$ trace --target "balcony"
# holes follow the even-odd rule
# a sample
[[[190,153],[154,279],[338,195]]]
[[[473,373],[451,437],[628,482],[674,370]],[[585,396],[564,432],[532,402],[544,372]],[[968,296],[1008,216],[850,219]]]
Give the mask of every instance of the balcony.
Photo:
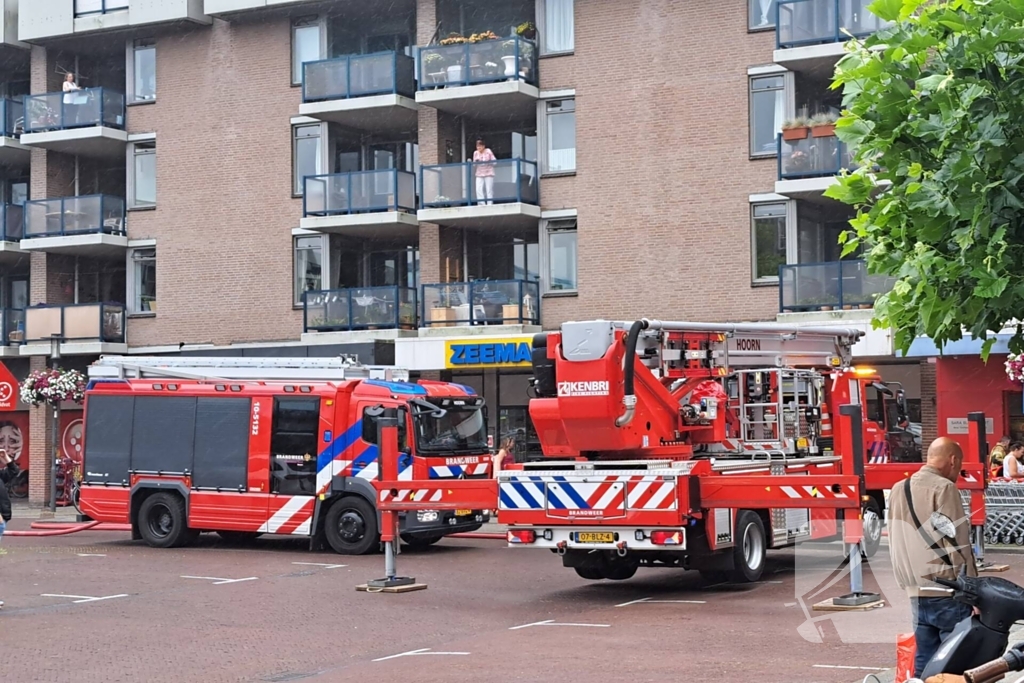
[[[22,102],[11,99],[0,99],[0,165],[25,167],[29,164],[32,151],[19,140],[24,127],[24,108]]]
[[[415,179],[414,173],[392,169],[304,177],[303,217],[299,228],[357,236],[381,236],[416,235],[418,231]]]
[[[27,308],[24,312],[24,335],[20,355],[49,355],[52,335],[58,335],[61,339],[61,353],[65,355],[91,355],[105,353],[127,353],[125,334],[125,306],[118,303],[89,303],[85,304],[45,305]]]
[[[351,341],[357,339],[394,339],[400,336],[415,336],[417,325],[417,300],[415,288],[384,286],[303,292],[303,341]]]
[[[204,10],[207,15],[227,20],[234,14],[250,10],[281,8],[308,2],[308,0],[204,0]]]
[[[831,131],[825,131],[829,134],[816,135],[813,129],[793,129],[806,137],[795,137],[786,141],[785,137],[794,135],[791,131],[787,131],[777,137],[777,150],[778,180],[776,184],[776,193],[795,198],[811,198],[820,197],[824,190],[835,182],[835,176],[843,169],[851,170],[855,167],[852,163],[849,148]]]
[[[448,336],[452,334],[465,334],[465,330],[458,331],[451,328],[482,325],[518,327],[514,330],[500,330],[504,332],[523,332],[525,327],[540,327],[539,302],[539,286],[537,282],[517,280],[491,281],[487,279],[461,283],[431,284],[422,286],[422,298],[421,323],[424,329],[424,336]]]
[[[105,88],[87,88],[67,93],[58,92],[25,96],[25,127],[21,140],[23,144],[68,154],[107,159],[124,158],[127,142],[127,134],[125,130],[125,97],[123,93]]]
[[[538,83],[537,50],[534,42],[520,37],[419,48],[419,91],[416,95],[416,102],[455,115],[470,116],[478,120],[514,119],[528,117],[534,113],[539,95]]]
[[[540,218],[540,206],[537,164],[521,159],[504,159],[493,162],[469,162],[421,167],[419,221],[441,225],[495,228],[520,228],[534,226]]]
[[[876,296],[890,291],[896,278],[868,274],[866,262],[858,259],[820,263],[786,265],[780,266],[780,312],[836,311],[858,309],[872,309]]]
[[[0,46],[10,46],[23,49],[29,48],[30,46],[20,41],[18,34],[18,13],[19,0],[0,0]]]
[[[80,196],[28,201],[25,205],[25,225],[21,248],[27,251],[41,251],[86,256],[121,256],[128,247],[125,226],[125,206],[122,198],[105,195]]]
[[[24,207],[19,204],[0,204],[0,264],[13,260],[17,260],[17,256],[24,253],[21,247],[21,241],[24,236]]]
[[[873,0],[778,0],[776,7],[777,18],[776,43],[774,62],[794,71],[805,71],[830,72],[843,53],[843,44],[851,34],[855,37],[866,37],[890,25],[866,9]]]
[[[0,341],[0,356],[20,356],[20,346],[25,337],[25,309],[6,308],[0,310],[1,317],[0,322],[2,337]]]
[[[377,133],[414,131],[418,124],[418,106],[415,100],[415,61],[407,55],[394,52],[383,52],[366,55],[353,55],[303,64],[303,75],[301,115],[336,123],[358,130]]]
[[[178,22],[189,22],[197,24],[209,24],[213,21],[202,12],[202,0],[32,0],[28,2],[20,2],[18,21],[20,39],[32,43],[41,43],[47,40],[94,32]]]

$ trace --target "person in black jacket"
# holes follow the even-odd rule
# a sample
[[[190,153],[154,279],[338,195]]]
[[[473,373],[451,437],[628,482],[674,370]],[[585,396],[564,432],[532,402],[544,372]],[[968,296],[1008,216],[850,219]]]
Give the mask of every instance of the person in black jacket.
[[[0,538],[1,540],[7,524],[12,518],[12,510],[9,496],[7,488],[7,484],[13,481],[19,472],[18,466],[5,450],[0,449]],[[0,600],[0,609],[4,603]]]

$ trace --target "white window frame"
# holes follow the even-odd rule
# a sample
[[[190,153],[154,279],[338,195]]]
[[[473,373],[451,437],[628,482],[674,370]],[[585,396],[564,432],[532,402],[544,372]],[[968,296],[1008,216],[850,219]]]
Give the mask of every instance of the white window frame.
[[[540,248],[540,270],[541,291],[542,295],[552,294],[556,296],[567,295],[577,295],[579,290],[579,243],[578,218],[576,209],[545,212],[542,216],[539,236]],[[577,234],[577,281],[575,289],[565,289],[555,290],[551,288],[551,265],[550,252],[551,244],[550,237],[552,232],[562,231],[569,222],[576,224],[575,230]]]
[[[546,6],[547,0],[536,0],[535,12],[536,18],[538,51],[541,56],[547,56],[570,55],[574,53],[575,49],[575,14],[576,4],[575,0],[570,0],[573,4],[573,44],[571,48],[567,50],[553,51],[546,50],[545,35],[546,37]]]
[[[135,54],[138,49],[152,49],[154,52],[154,72],[156,67],[156,58],[157,42],[155,38],[141,38],[139,39],[128,39],[126,42],[126,84],[125,91],[126,95],[125,100],[128,106],[135,105],[156,103],[156,74],[154,73],[154,93],[152,98],[148,99],[137,99],[135,91]],[[150,41],[151,45],[140,47],[135,44],[142,41]]]
[[[156,316],[156,311],[144,310],[141,304],[141,293],[137,285],[138,273],[137,269],[140,264],[147,261],[151,261],[156,264],[156,241],[141,241],[127,251],[126,275],[128,314],[135,316]],[[137,253],[152,250],[152,256],[143,259],[137,258]]]
[[[328,136],[328,127],[325,122],[315,121],[311,123],[292,123],[291,128],[292,162],[291,169],[292,197],[302,197],[304,193],[303,181],[296,176],[297,170],[297,148],[298,144],[297,129],[319,127],[318,133],[320,141],[320,153],[317,157],[317,167],[315,175],[324,175],[328,166],[329,143]]]
[[[296,63],[295,38],[296,29],[309,27],[315,24],[319,29],[319,42],[318,59],[324,59],[326,55],[327,37],[327,23],[324,15],[311,14],[296,17],[291,21],[290,32],[289,77],[292,86],[300,86],[302,82],[303,69]],[[298,66],[298,78],[296,79],[295,74]]]
[[[550,170],[548,159],[548,146],[549,142],[548,125],[548,115],[547,110],[548,102],[560,100],[571,100],[575,102],[576,96],[575,89],[567,89],[563,90],[541,91],[536,110],[537,120],[537,145],[539,169],[541,176],[550,175],[574,175],[578,166],[578,160],[579,138],[577,136],[577,164],[572,171],[554,171]],[[574,110],[574,115],[579,113]]]
[[[319,247],[308,246],[301,249],[306,250],[311,250],[319,248],[321,255],[321,289],[327,289],[329,284],[329,265],[326,260],[330,245],[326,235],[293,234],[292,241],[292,271],[293,307],[302,309],[303,305],[302,294],[304,290],[299,287],[298,255],[300,250],[298,243],[301,240],[311,240],[319,238]]]
[[[139,205],[136,201],[136,171],[135,164],[137,155],[157,154],[155,134],[132,135],[127,146],[126,171],[126,183],[127,197],[126,208],[130,210],[151,210],[157,208],[157,203]],[[153,145],[153,149],[142,152],[137,151],[140,145]]]
[[[785,205],[784,224],[784,232],[786,243],[786,265],[796,263],[797,259],[796,230],[797,226],[796,215],[796,201],[782,195],[770,194],[751,195],[749,200],[748,217],[749,224],[748,231],[750,250],[750,269],[751,283],[755,285],[779,284],[778,275],[756,278],[756,271],[757,264],[756,237],[754,218],[754,210],[756,206],[778,204]]]
[[[776,29],[776,20],[777,8],[773,7],[769,14],[769,24],[753,26],[752,21],[753,16],[751,12],[753,0],[746,0],[747,4],[747,28],[748,32],[757,32],[768,31]],[[778,5],[778,0],[774,0],[774,4]]]

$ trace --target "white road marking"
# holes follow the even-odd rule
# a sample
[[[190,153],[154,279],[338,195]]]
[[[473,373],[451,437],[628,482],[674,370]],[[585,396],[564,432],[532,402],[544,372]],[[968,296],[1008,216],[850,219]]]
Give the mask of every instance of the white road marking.
[[[472,653],[466,652],[441,652],[433,651],[429,648],[423,648],[417,650],[401,653],[372,660],[374,662],[384,661],[405,656],[436,655],[465,656]]]
[[[657,603],[686,604],[706,604],[706,601],[698,600],[657,600],[650,598],[644,598],[617,605],[614,607],[623,607],[643,603],[648,603],[652,604]]]
[[[117,598],[128,597],[128,594],[122,594],[98,597],[77,595],[61,594],[41,594],[41,597],[66,598],[76,598],[72,601],[75,603],[82,603],[112,599]]]
[[[96,554],[82,553],[78,553],[76,554],[80,557],[104,557],[107,555],[103,554]]]
[[[211,585],[220,585],[253,580],[257,580],[259,577],[249,577],[238,579],[231,579],[215,577],[195,576],[182,576],[179,578],[190,579],[194,579],[209,580],[215,582]]]
[[[316,566],[327,568],[325,569],[341,568],[347,567],[349,565],[340,564],[314,563],[310,562],[291,562],[295,565]]]
[[[855,666],[833,665],[823,665],[817,664],[812,666],[815,668],[839,669],[848,670],[854,670],[877,671],[884,671],[886,668],[876,667],[863,667]]]
[[[557,623],[552,620],[544,620],[546,621],[536,622],[528,624],[511,627],[507,630],[517,630],[534,626],[558,626],[581,627],[596,627],[607,628],[611,625],[601,624],[579,623]]]

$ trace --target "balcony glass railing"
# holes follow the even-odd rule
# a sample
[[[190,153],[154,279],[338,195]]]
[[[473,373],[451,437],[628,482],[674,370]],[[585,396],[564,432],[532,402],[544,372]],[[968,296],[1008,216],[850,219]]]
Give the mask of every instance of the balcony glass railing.
[[[492,162],[469,162],[421,167],[421,208],[435,208],[516,202],[539,205],[539,191],[537,165],[533,162],[520,159],[503,159]]]
[[[465,325],[540,324],[539,305],[539,286],[537,282],[517,280],[494,281],[480,280],[464,283],[429,284],[422,286],[422,306],[421,319],[425,327],[440,327]]]
[[[418,86],[421,91],[445,87],[453,87],[505,81],[521,80],[532,85],[538,85],[536,46],[532,41],[519,37],[443,46],[423,47],[419,49],[420,74]]]
[[[25,333],[25,309],[18,309],[8,308],[2,310],[2,331],[3,337],[0,345],[20,344],[24,339]]]
[[[354,98],[385,94],[399,94],[413,97],[415,92],[415,67],[413,57],[393,51],[363,55],[352,55],[303,63],[302,102],[313,102]]]
[[[779,0],[776,7],[777,17],[777,49],[783,49],[807,45],[843,42],[849,38],[848,33],[856,37],[864,37],[888,26],[889,22],[882,20],[867,9],[873,0]]]
[[[326,216],[393,211],[416,212],[415,174],[394,169],[368,171],[304,177],[303,217],[316,216]]]
[[[2,204],[0,207],[0,241],[7,242],[17,242],[24,238],[24,206],[19,204]]]
[[[839,138],[833,135],[822,137],[810,136],[795,140],[784,140],[780,134],[778,140],[778,179],[783,180],[830,176],[838,174],[843,169],[852,170],[856,166],[852,164],[850,150]]]
[[[76,17],[86,16],[96,14],[101,14],[128,9],[129,5],[129,0],[75,0],[74,7],[74,12]]]
[[[35,133],[84,127],[102,126],[124,130],[125,122],[125,97],[123,93],[106,88],[88,88],[69,92],[56,92],[24,96],[25,124],[24,132]]]
[[[49,342],[53,335],[58,335],[63,342],[84,342],[125,343],[125,305],[118,303],[89,303],[85,304],[45,305],[27,308],[24,315],[25,323],[24,343]]]
[[[846,308],[872,308],[876,296],[890,291],[896,278],[868,274],[866,262],[859,259],[807,264],[780,265],[780,312],[819,310],[840,310]]]
[[[417,329],[417,315],[416,290],[412,288],[387,286],[315,291],[303,292],[303,306],[304,332],[324,332],[378,329]]]
[[[122,198],[105,195],[80,196],[28,201],[25,205],[24,239],[34,238],[102,233],[117,235],[125,235],[125,204]]]
[[[0,137],[19,137],[23,131],[24,125],[24,106],[22,101],[10,99],[0,99]]]

